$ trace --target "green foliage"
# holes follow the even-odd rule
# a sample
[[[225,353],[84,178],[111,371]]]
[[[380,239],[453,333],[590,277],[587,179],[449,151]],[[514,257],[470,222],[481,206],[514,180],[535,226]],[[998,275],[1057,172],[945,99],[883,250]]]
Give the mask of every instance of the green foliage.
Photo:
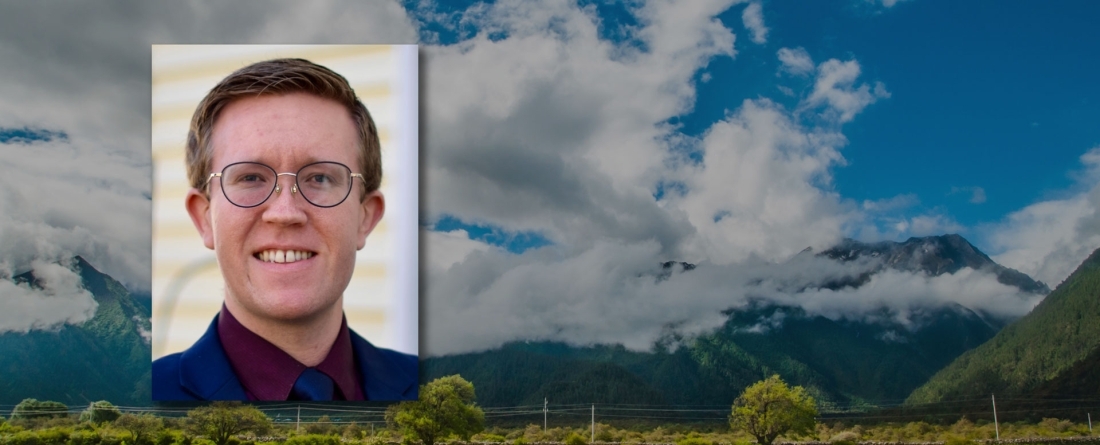
[[[529,441],[524,436],[520,436],[515,439],[512,443],[512,445],[529,445]]]
[[[416,438],[422,441],[424,445],[431,445],[453,434],[465,440],[484,429],[484,413],[476,404],[474,386],[460,376],[454,375],[440,378],[421,386],[419,393],[419,400],[402,402],[389,407],[386,412],[387,423],[392,427],[401,431],[406,439]]]
[[[210,405],[197,408],[188,412],[187,430],[193,434],[205,436],[211,440],[217,445],[228,445],[230,437],[246,432],[251,432],[255,434],[262,434],[271,428],[271,421],[263,412],[250,405],[243,405],[238,402],[215,402]]]
[[[365,433],[366,433],[361,426],[354,422],[352,422],[346,426],[343,430],[341,435],[344,439],[351,440],[358,440],[362,439]]]
[[[288,439],[284,442],[284,445],[341,445],[340,439],[336,436],[315,434],[308,434],[306,435],[295,436]]]
[[[709,440],[699,437],[686,437],[682,439],[677,441],[676,440],[676,445],[715,445],[713,441]]]
[[[132,441],[132,445],[149,445],[152,437],[163,428],[163,421],[158,417],[152,414],[144,413],[139,415],[128,413],[122,415],[114,421],[114,425],[129,432]]]
[[[75,431],[70,434],[66,444],[69,445],[99,445],[101,441],[101,437],[100,434],[94,431]]]
[[[105,400],[93,402],[80,415],[79,420],[83,422],[87,421],[95,423],[111,422],[119,418],[121,414],[117,407]]]
[[[564,441],[564,445],[587,445],[587,441],[584,437],[577,433],[573,432],[566,437]]]
[[[334,433],[335,428],[331,421],[330,417],[327,415],[323,415],[315,421],[304,426],[303,429],[306,434],[317,435],[330,435]]]
[[[999,395],[1028,394],[1061,376],[1092,353],[1096,355],[1100,347],[1100,299],[1094,297],[1100,293],[1100,248],[1091,254],[1076,270],[1027,315],[1006,327],[988,342],[964,354],[939,372],[909,396],[906,403],[915,404],[951,400],[985,397],[992,393]],[[1080,376],[1075,381],[1096,381],[1098,376],[1093,365],[1091,378]]]
[[[11,415],[12,419],[28,419],[52,417],[62,417],[67,416],[68,412],[67,406],[59,402],[51,401],[39,401],[32,398],[28,398],[23,400],[14,407]]]
[[[814,399],[800,386],[790,387],[776,374],[767,379],[749,386],[734,402],[729,424],[735,429],[744,431],[756,438],[759,445],[769,445],[778,437],[785,433],[807,434],[813,431],[817,412]]]
[[[978,445],[975,441],[962,436],[954,435],[949,435],[945,441],[944,445]]]

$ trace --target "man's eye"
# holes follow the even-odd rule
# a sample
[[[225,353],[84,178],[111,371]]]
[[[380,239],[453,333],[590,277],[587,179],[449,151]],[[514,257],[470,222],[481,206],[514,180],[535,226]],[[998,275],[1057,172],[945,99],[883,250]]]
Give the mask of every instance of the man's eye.
[[[313,183],[319,185],[325,185],[330,184],[333,180],[333,178],[327,175],[321,174],[316,174],[308,177],[307,182]]]
[[[263,179],[261,175],[255,174],[249,174],[247,175],[243,175],[239,180],[239,182],[255,182],[262,181]]]

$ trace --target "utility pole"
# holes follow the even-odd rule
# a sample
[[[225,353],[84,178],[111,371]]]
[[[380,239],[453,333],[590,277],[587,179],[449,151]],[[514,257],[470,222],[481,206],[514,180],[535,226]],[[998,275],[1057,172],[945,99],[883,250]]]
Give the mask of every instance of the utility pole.
[[[591,428],[591,438],[589,444],[594,443],[594,435],[595,427],[594,418],[595,410],[595,406],[593,403],[592,407]]]
[[[993,407],[993,411],[995,423],[996,439],[999,440],[999,424],[997,420],[996,410],[995,399],[995,395],[990,394],[992,395],[991,396]]]
[[[1087,413],[1088,419],[1088,423],[1090,435],[1092,435],[1092,434],[1091,413]]]
[[[300,433],[300,405],[298,405],[297,410],[296,430],[296,433]]]
[[[547,428],[547,423],[548,403],[548,399],[544,397],[544,410],[543,408],[544,416],[544,433],[546,432]]]

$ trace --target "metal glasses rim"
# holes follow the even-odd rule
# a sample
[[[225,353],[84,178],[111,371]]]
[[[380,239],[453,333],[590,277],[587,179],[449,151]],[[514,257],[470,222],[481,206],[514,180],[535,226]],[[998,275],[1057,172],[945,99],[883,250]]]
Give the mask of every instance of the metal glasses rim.
[[[253,161],[241,161],[232,163],[223,167],[221,172],[216,172],[210,173],[203,187],[207,188],[212,180],[216,177],[221,178],[225,170],[235,165],[246,164],[253,164],[262,166],[270,170],[275,173],[276,179],[275,183],[265,198],[255,205],[247,206],[243,206],[238,204],[228,197],[225,191],[225,187],[220,187],[226,200],[235,206],[242,208],[252,208],[260,206],[267,202],[278,187],[278,182],[277,177],[285,175],[289,175],[294,177],[295,190],[299,194],[310,204],[316,207],[323,208],[331,208],[342,204],[350,196],[350,192],[353,187],[350,184],[344,197],[335,204],[324,206],[315,203],[298,190],[298,173],[308,167],[319,164],[335,164],[344,167],[349,173],[352,179],[357,177],[365,183],[365,177],[360,173],[352,172],[350,167],[342,163],[334,161],[320,161],[314,162],[304,165],[295,172],[278,172],[272,167],[264,163]]]

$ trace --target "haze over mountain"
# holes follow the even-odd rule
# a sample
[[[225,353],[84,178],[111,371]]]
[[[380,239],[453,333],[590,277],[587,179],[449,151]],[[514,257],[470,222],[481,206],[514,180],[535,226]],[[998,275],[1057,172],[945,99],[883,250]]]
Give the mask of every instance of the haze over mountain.
[[[149,296],[131,293],[116,280],[100,272],[78,255],[65,268],[79,276],[78,286],[94,298],[94,315],[83,321],[36,328],[25,332],[8,332],[0,334],[0,384],[0,405],[13,405],[25,398],[58,401],[75,407],[95,400],[107,400],[118,405],[148,405],[150,398],[150,326],[151,302]],[[39,268],[13,276],[13,283],[26,290],[40,290],[51,286],[50,277],[43,277]]]
[[[956,357],[993,337],[1005,322],[1015,318],[1012,311],[995,311],[988,303],[995,301],[1028,309],[1043,296],[1046,286],[1018,272],[998,265],[957,234],[913,239],[900,243],[863,243],[847,240],[814,256],[807,251],[783,263],[756,269],[756,278],[745,280],[752,288],[743,302],[731,301],[719,329],[685,337],[672,326],[646,351],[631,350],[620,345],[575,345],[543,341],[514,342],[490,351],[433,358],[424,362],[428,378],[459,372],[480,387],[479,400],[487,406],[509,406],[533,403],[552,393],[557,403],[627,403],[728,404],[742,388],[773,372],[810,389],[824,402],[842,406],[902,399]],[[952,284],[980,277],[1012,290],[995,298],[970,295],[913,297],[937,286],[892,287],[902,277],[911,282],[946,280]],[[657,282],[688,280],[709,266],[670,261],[661,264],[649,277]],[[675,296],[687,305],[691,294]],[[948,286],[943,289],[969,289],[964,286]]]

